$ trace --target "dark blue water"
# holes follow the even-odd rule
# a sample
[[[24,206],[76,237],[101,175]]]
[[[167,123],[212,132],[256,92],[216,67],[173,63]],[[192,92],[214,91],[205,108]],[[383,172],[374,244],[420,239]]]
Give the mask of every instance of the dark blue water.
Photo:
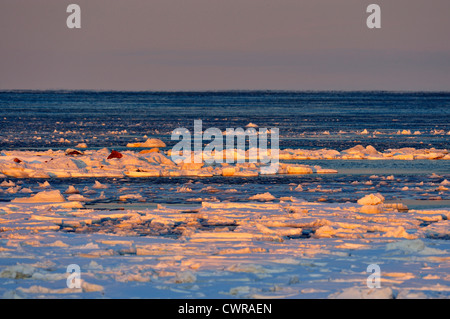
[[[359,144],[371,144],[381,151],[388,148],[410,147],[423,148],[427,147],[448,148],[450,125],[450,93],[425,93],[421,92],[407,93],[381,92],[274,92],[270,91],[242,92],[123,92],[22,91],[0,91],[0,149],[25,148],[31,149],[66,148],[85,141],[89,147],[122,147],[136,138],[143,142],[143,135],[159,137],[170,146],[176,143],[169,140],[171,131],[179,126],[193,130],[194,119],[202,119],[204,128],[215,127],[222,129],[243,127],[250,122],[266,128],[279,127],[281,137],[280,148],[330,148],[340,150]],[[395,135],[400,130],[420,131],[422,135]],[[355,134],[364,130],[382,132],[373,138],[373,134],[363,135]]]

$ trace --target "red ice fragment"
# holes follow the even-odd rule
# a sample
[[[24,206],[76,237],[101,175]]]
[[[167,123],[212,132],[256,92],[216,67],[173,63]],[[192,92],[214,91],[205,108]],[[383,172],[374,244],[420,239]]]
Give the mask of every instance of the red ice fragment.
[[[107,158],[107,159],[120,158],[124,157],[123,156],[120,152],[114,150],[113,149],[111,153]]]

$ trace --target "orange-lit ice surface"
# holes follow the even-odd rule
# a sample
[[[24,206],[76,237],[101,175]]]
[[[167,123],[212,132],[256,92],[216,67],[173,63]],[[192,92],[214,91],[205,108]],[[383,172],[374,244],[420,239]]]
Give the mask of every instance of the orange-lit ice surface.
[[[0,157],[1,184],[0,192],[5,200],[0,203],[0,297],[7,298],[341,298],[448,298],[450,293],[450,234],[448,197],[449,183],[442,175],[430,173],[421,180],[385,174],[355,175],[352,183],[332,166],[334,161],[327,161],[327,167],[281,162],[277,173],[260,175],[260,166],[250,163],[215,165],[175,163],[167,152],[156,149],[146,152],[129,150],[120,152],[121,157],[110,158],[111,149],[64,151],[3,151]],[[329,150],[317,151],[285,150],[279,154],[282,159],[294,159],[299,157],[330,158],[337,160],[358,160],[383,162],[439,159],[444,165],[449,156],[446,150],[424,150],[408,149],[379,152],[370,147],[359,146],[343,152]],[[69,287],[67,267],[73,264],[80,265],[80,287]],[[368,266],[376,264],[381,268],[379,287],[368,287]],[[388,192],[408,193],[417,199],[409,201],[386,196]],[[421,208],[418,202],[430,203]]]

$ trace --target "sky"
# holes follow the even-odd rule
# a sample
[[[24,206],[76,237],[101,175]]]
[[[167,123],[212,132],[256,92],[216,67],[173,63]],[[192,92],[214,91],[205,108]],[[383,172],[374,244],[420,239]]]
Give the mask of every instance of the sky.
[[[10,0],[0,0],[0,90],[31,89],[164,91],[209,90],[341,90],[450,91],[450,1],[445,0],[238,0]],[[368,29],[366,8],[371,2],[381,6],[381,29]],[[66,7],[73,2],[81,7],[81,29],[68,29]]]

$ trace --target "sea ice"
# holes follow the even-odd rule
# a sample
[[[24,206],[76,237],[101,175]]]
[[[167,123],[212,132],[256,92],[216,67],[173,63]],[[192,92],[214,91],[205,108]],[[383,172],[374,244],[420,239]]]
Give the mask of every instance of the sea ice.
[[[97,189],[107,189],[108,187],[109,186],[99,183],[101,182],[95,181],[94,186],[92,186],[92,188]]]
[[[129,143],[128,142],[127,147],[134,148],[144,147],[149,148],[162,148],[166,147],[166,144],[162,141],[159,139],[153,138],[149,138],[143,143]]]
[[[385,199],[381,194],[377,193],[378,194],[370,194],[365,196],[357,201],[359,205],[378,205],[383,203]]]
[[[75,201],[84,202],[92,200],[88,198],[87,198],[82,195],[78,194],[74,193],[76,194],[73,194],[67,197],[67,200],[70,201]]]
[[[11,181],[5,181],[7,180],[3,181],[0,185],[0,187],[13,187],[17,185],[15,183]]]
[[[45,183],[38,183],[40,188],[50,188],[51,186],[48,181],[43,182]]]
[[[78,194],[80,193],[79,190],[74,187],[75,186],[70,185],[66,191],[63,193],[68,194]]]
[[[394,298],[392,289],[390,287],[372,288],[350,287],[351,288],[346,288],[341,292],[330,295],[329,298],[334,299],[392,299]]]
[[[36,194],[28,198],[17,198],[12,200],[11,202],[16,203],[31,203],[52,202],[64,202],[66,201],[59,190],[54,190],[52,191],[43,191]]]
[[[254,195],[250,197],[249,196],[249,200],[266,201],[271,201],[276,199],[273,195],[268,192],[260,194],[258,194]]]

